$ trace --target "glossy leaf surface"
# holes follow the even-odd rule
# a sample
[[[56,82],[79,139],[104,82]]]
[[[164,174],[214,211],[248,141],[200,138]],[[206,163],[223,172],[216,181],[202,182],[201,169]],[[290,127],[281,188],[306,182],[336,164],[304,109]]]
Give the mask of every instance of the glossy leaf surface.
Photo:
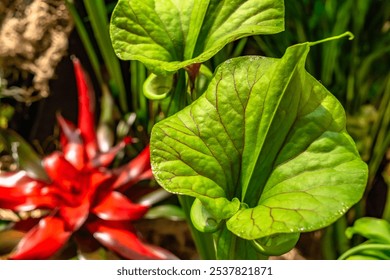
[[[367,167],[360,158],[354,143],[345,128],[345,114],[341,105],[321,84],[305,71],[304,66],[310,43],[291,46],[281,59],[257,57],[245,57],[229,60],[218,68],[205,94],[187,108],[155,125],[152,132],[151,147],[152,170],[158,182],[169,191],[198,198],[209,213],[216,219],[226,219],[227,228],[236,235],[245,239],[257,239],[275,234],[311,231],[329,225],[342,215],[361,198],[367,181]]]
[[[230,1],[208,0],[188,0],[184,1],[172,0],[119,0],[111,18],[110,32],[115,52],[123,60],[138,60],[157,73],[172,72],[191,64],[204,62],[213,56],[227,44],[240,38],[257,34],[270,34],[284,31],[284,5],[282,0],[242,0]]]

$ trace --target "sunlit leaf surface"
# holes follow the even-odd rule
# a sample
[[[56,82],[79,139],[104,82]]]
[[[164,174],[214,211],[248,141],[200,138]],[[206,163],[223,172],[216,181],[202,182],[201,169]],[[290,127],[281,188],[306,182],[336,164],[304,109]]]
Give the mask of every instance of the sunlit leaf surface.
[[[158,182],[169,191],[196,197],[215,219],[225,219],[227,228],[236,235],[245,239],[256,239],[277,234],[310,231],[324,227],[335,221],[362,197],[367,178],[367,165],[361,160],[354,143],[345,128],[345,114],[340,102],[305,70],[304,65],[309,48],[307,43],[290,47],[281,59],[248,56],[229,60],[219,67],[205,94],[192,104],[175,115],[160,122],[153,128],[151,144],[152,169]]]
[[[110,32],[115,52],[122,60],[138,60],[142,62],[154,71],[159,73],[175,71],[190,64],[203,62],[209,59],[227,44],[240,38],[257,34],[270,34],[284,31],[284,4],[282,0],[242,0],[230,1],[208,0],[188,0],[184,1],[172,0],[119,0],[111,18]]]

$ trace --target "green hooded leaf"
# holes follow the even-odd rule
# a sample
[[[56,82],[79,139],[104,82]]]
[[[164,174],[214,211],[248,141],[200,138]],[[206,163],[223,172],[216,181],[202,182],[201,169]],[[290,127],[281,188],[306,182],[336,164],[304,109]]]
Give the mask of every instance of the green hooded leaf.
[[[390,223],[385,220],[376,218],[368,217],[364,217],[355,221],[354,226],[347,228],[346,233],[347,237],[351,239],[354,234],[358,234],[368,239],[373,242],[386,244],[390,244]]]
[[[284,2],[280,0],[239,0],[231,1],[209,0],[119,0],[111,18],[110,32],[115,52],[122,60],[138,60],[142,62],[155,73],[172,72],[191,64],[204,62],[212,57],[227,44],[240,38],[257,34],[270,34],[284,31]]]
[[[281,59],[277,59],[251,56],[232,59],[222,64],[217,70],[204,95],[183,110],[155,125],[151,137],[151,164],[156,179],[167,191],[197,197],[207,211],[207,218],[212,217],[216,220],[225,219],[227,228],[241,238],[251,240],[282,233],[293,233],[315,230],[329,225],[345,213],[350,207],[361,199],[367,180],[367,166],[360,158],[353,141],[346,131],[344,110],[335,97],[303,69],[311,42],[290,47]]]
[[[174,78],[173,75],[169,75],[165,76],[162,75],[158,76],[152,73],[149,76],[146,80],[143,86],[143,91],[145,96],[150,99],[155,100],[160,100],[166,98],[169,94],[172,88]]]
[[[281,255],[286,253],[292,249],[295,246],[299,239],[301,233],[282,233],[264,237],[260,239],[252,241],[255,248],[260,252],[265,255]]]

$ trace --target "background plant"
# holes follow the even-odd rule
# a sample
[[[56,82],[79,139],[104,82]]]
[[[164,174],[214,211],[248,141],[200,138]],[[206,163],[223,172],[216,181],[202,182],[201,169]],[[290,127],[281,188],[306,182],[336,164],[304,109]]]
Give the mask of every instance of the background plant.
[[[57,116],[61,131],[61,141],[62,151],[56,151],[48,155],[41,160],[31,147],[15,133],[1,130],[0,135],[2,141],[16,147],[14,152],[18,158],[18,170],[0,174],[0,207],[16,212],[27,211],[40,211],[39,219],[30,218],[13,224],[11,231],[2,232],[2,237],[6,240],[16,232],[26,232],[7,258],[14,259],[48,259],[69,249],[68,244],[77,243],[77,257],[89,259],[88,255],[104,256],[106,252],[98,243],[102,244],[107,250],[127,259],[163,259],[175,257],[163,249],[143,243],[130,223],[143,217],[156,199],[162,195],[154,193],[152,199],[150,195],[142,198],[142,202],[132,202],[137,198],[137,194],[132,187],[141,181],[152,178],[149,159],[149,145],[129,163],[114,170],[108,167],[115,158],[116,154],[133,141],[127,136],[119,144],[104,151],[99,148],[94,124],[93,91],[78,59],[73,58],[78,89],[79,105],[79,116],[77,127],[61,116]],[[68,254],[73,257],[71,250]]]
[[[352,248],[343,253],[338,259],[345,259],[352,260],[356,259],[361,260],[388,260],[390,257],[390,225],[388,221],[381,219],[369,217],[365,217],[359,219],[355,221],[352,227],[347,228],[346,234],[348,238],[352,238],[356,234],[360,235],[368,239],[363,243]]]

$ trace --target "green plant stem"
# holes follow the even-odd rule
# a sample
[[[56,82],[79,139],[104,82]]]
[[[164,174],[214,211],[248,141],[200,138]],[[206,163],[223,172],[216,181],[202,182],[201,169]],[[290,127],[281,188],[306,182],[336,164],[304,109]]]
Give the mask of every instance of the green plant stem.
[[[324,234],[321,240],[321,248],[322,258],[326,260],[334,260],[336,257],[335,246],[333,236],[334,229],[333,226],[333,224],[325,229]]]
[[[213,236],[215,247],[215,251],[216,259],[221,260],[264,260],[268,259],[268,256],[261,253],[252,245],[252,242],[240,238],[227,229],[226,225],[224,223],[218,231],[213,234]]]
[[[189,104],[187,100],[187,84],[186,73],[184,69],[180,69],[176,74],[176,78],[177,80],[176,85],[170,97],[169,96],[170,100],[168,106],[165,112],[164,113],[166,117],[168,117],[183,109],[184,108]]]
[[[345,104],[346,110],[349,114],[354,115],[359,109],[361,105],[360,100],[360,96],[356,90],[355,92],[356,80],[356,70],[358,63],[358,40],[354,40],[352,44],[352,56],[350,64],[350,69],[348,75],[346,86],[347,86],[346,93],[346,99]]]
[[[143,93],[143,85],[146,79],[146,68],[141,62],[137,61],[130,61],[130,74],[132,105],[133,109],[136,113],[140,121],[143,125],[147,126],[148,114],[147,100]]]
[[[387,150],[390,145],[390,135],[388,132],[390,125],[390,75],[388,75],[387,81],[381,102],[380,107],[378,111],[378,121],[374,124],[373,133],[376,137],[375,141],[375,145],[373,145],[373,149],[372,153],[371,158],[368,165],[370,177],[368,186],[371,187],[382,160]]]
[[[257,35],[258,36],[253,36],[254,41],[255,41],[257,46],[262,50],[265,55],[271,57],[276,56],[274,50],[263,40],[261,36]]]
[[[334,223],[335,233],[335,241],[337,245],[339,253],[344,252],[345,252],[350,249],[348,237],[347,239],[345,232],[348,226],[346,216],[344,215]]]
[[[242,53],[245,47],[248,40],[248,38],[247,37],[240,39],[238,42],[236,47],[232,53],[232,55],[228,58],[236,57],[240,56]]]
[[[375,250],[386,251],[390,251],[390,244],[362,244],[352,248],[343,254],[339,257],[339,260],[346,260],[348,257],[361,252],[365,250]]]
[[[186,216],[188,226],[189,226],[192,236],[198,252],[201,259],[206,260],[212,260],[216,259],[216,254],[215,252],[213,239],[211,234],[202,233],[195,229],[191,221],[190,216],[190,212],[192,204],[194,199],[191,197],[179,195],[178,198],[184,212]]]
[[[65,3],[74,21],[76,29],[79,35],[84,47],[85,48],[96,77],[100,85],[104,84],[103,79],[100,70],[100,66],[98,57],[95,51],[87,32],[85,27],[73,3],[74,2],[70,0],[66,0]]]
[[[384,209],[382,216],[383,219],[389,222],[390,222],[390,185],[388,185],[387,192],[386,201]]]
[[[325,48],[323,52],[322,60],[321,79],[325,85],[330,85],[333,79],[332,73],[334,72],[337,67],[337,61],[340,56],[340,48],[337,42],[332,42],[329,47]],[[348,25],[351,15],[350,11],[353,6],[354,1],[350,0],[346,0],[348,1],[343,1],[341,5],[336,4],[326,13],[330,16],[334,16],[333,20],[334,22],[331,34],[337,34],[347,29]],[[352,32],[347,32],[341,35],[329,38],[331,40],[340,38],[346,35],[349,35],[351,41],[353,38]]]
[[[384,46],[380,48],[375,50],[371,53],[364,57],[364,60],[360,64],[356,74],[356,79],[357,85],[356,87],[359,92],[361,105],[369,101],[369,97],[370,89],[373,83],[369,82],[372,78],[371,77],[371,72],[375,64],[383,58],[386,54],[390,52],[390,45],[388,46]]]
[[[84,4],[91,22],[92,29],[106,66],[110,76],[114,83],[114,85],[110,84],[119,94],[119,103],[121,108],[123,112],[127,112],[128,110],[126,94],[126,90],[124,84],[119,62],[112,47],[108,29],[109,27],[105,5],[104,0],[84,0]]]

